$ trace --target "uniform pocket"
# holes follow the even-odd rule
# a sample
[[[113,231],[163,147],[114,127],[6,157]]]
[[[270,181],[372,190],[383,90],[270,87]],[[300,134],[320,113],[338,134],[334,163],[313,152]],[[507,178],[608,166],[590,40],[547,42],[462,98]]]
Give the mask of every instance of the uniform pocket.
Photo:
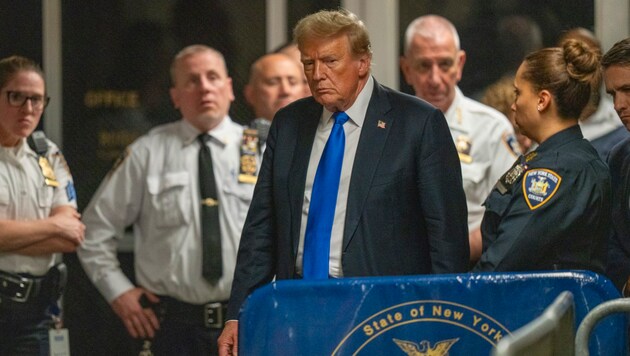
[[[244,222],[253,196],[254,184],[239,183],[232,179],[227,179],[223,182],[222,189],[226,201],[222,203],[226,205],[224,208],[228,211],[231,216],[238,218],[238,222],[241,226]]]
[[[505,213],[509,206],[512,198],[512,194],[501,194],[494,188],[484,203],[485,208],[487,213],[490,212],[502,217]]]
[[[0,184],[0,217],[7,217],[8,215],[8,210],[10,202],[10,194],[8,185]]]
[[[169,227],[178,226],[188,222],[191,214],[190,209],[190,180],[188,172],[167,172],[160,176],[151,176],[147,177],[147,186],[153,208],[157,215],[156,222],[156,227]]]
[[[54,193],[53,190],[56,189],[64,189],[62,188],[54,188],[50,186],[43,186],[38,189],[37,196],[39,208],[44,209],[50,209],[52,205],[53,197]]]

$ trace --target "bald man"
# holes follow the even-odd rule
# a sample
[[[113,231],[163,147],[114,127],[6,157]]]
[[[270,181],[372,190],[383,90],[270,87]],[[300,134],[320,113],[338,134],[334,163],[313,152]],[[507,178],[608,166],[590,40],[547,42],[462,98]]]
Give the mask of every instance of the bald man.
[[[427,101],[442,111],[446,119],[459,155],[468,211],[468,222],[471,262],[479,258],[482,250],[480,226],[484,211],[482,204],[501,175],[510,168],[515,159],[518,149],[512,126],[504,115],[489,107],[465,97],[457,85],[461,78],[467,54],[460,48],[459,36],[453,24],[441,16],[428,15],[417,18],[409,24],[405,34],[404,54],[399,61],[406,80],[414,89],[416,96]]]
[[[279,109],[296,100],[304,97],[304,84],[302,79],[303,73],[299,64],[293,59],[285,54],[280,53],[266,54],[252,64],[250,71],[250,76],[248,84],[244,87],[244,94],[247,101],[254,111],[256,118],[262,118],[271,121]]]
[[[291,43],[284,46],[275,51],[277,53],[283,53],[294,59],[299,65],[301,69],[302,73],[302,79],[304,84],[303,89],[304,93],[303,94],[304,98],[312,95],[310,88],[308,85],[306,77],[304,73],[304,68],[301,59],[301,53],[296,44],[295,43]]]

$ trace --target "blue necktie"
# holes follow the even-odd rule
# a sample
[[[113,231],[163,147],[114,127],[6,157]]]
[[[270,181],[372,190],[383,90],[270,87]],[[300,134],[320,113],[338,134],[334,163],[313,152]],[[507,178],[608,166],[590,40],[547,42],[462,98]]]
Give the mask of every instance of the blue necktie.
[[[345,112],[335,112],[333,116],[335,123],[326,144],[318,165],[313,185],[305,235],[305,239],[303,255],[303,279],[327,279],[329,275],[329,261],[330,241],[335,212],[345,145],[345,136],[343,126],[349,118]]]

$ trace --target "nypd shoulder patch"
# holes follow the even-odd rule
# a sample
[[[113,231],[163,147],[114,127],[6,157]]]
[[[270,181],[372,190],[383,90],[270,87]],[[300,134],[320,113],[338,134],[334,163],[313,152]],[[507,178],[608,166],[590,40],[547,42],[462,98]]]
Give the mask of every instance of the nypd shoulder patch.
[[[503,142],[512,155],[517,156],[518,156],[522,153],[517,139],[516,139],[515,135],[507,132],[503,134]]]
[[[72,181],[69,181],[66,187],[66,190],[67,198],[69,202],[76,201],[77,195],[76,197],[76,192]]]
[[[534,169],[527,171],[523,180],[523,191],[526,202],[531,210],[534,210],[542,206],[551,199],[558,189],[562,180],[561,176],[555,172],[547,169]]]

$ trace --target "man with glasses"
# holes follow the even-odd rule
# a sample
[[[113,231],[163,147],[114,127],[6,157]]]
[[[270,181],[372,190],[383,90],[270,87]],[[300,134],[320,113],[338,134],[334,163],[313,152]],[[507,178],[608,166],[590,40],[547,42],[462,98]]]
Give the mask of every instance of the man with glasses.
[[[76,196],[71,175],[63,156],[55,144],[45,138],[41,132],[33,133],[49,100],[45,91],[44,76],[40,67],[30,59],[13,56],[0,60],[0,355],[37,355],[49,353],[49,330],[55,325],[60,326],[60,313],[58,301],[64,286],[64,265],[58,264],[60,253],[73,251],[83,242],[85,228],[76,209]]]
[[[418,18],[410,23],[406,30],[404,52],[400,60],[400,65],[408,84],[412,86],[416,96],[427,101],[442,111],[446,119],[459,156],[468,211],[468,224],[471,262],[475,262],[481,255],[482,246],[480,226],[484,211],[482,204],[501,175],[510,168],[516,157],[519,150],[512,126],[506,117],[494,109],[465,97],[457,85],[462,76],[466,55],[461,48],[458,34],[452,23],[445,18],[435,15],[426,15]]]

